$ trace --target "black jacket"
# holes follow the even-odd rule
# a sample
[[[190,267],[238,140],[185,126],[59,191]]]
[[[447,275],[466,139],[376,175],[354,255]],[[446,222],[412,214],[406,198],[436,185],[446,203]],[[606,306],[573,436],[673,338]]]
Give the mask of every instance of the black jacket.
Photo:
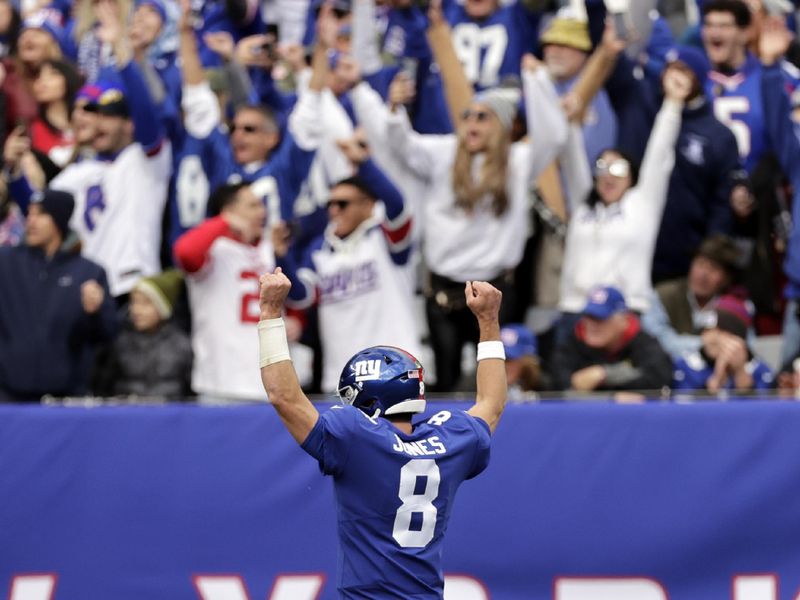
[[[585,344],[582,338],[582,326],[580,322],[565,340],[555,349],[552,369],[554,381],[557,389],[570,389],[572,374],[584,368],[595,365],[601,365],[607,368],[607,379],[596,389],[601,390],[656,390],[669,385],[672,379],[672,360],[655,339],[640,329],[638,318],[631,315],[621,347],[614,352],[591,348]]]
[[[0,248],[0,395],[13,400],[37,400],[46,393],[61,396],[86,394],[95,344],[110,340],[116,332],[116,307],[110,296],[104,270],[97,264],[76,254],[58,252],[49,260],[40,249],[22,246]],[[104,302],[96,313],[89,315],[84,311],[81,300],[81,285],[88,280],[96,280],[105,290]]]

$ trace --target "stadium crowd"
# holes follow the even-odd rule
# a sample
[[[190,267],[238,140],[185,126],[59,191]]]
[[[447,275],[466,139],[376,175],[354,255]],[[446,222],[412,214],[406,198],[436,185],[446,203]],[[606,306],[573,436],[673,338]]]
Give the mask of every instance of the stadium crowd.
[[[464,300],[464,282],[486,280],[503,292],[501,318],[511,392],[619,392],[619,399],[638,399],[640,390],[755,391],[798,388],[793,362],[800,353],[800,47],[795,34],[796,5],[788,0],[711,0],[611,2],[589,0],[0,0],[0,137],[4,154],[0,187],[0,401],[38,401],[44,396],[153,396],[214,402],[264,398],[258,368],[259,275],[280,267],[293,283],[286,320],[293,359],[305,391],[331,393],[348,358],[366,345],[396,345],[421,357],[434,392],[468,391],[469,350],[479,331]],[[753,351],[759,336],[782,336],[781,368],[773,369]]]

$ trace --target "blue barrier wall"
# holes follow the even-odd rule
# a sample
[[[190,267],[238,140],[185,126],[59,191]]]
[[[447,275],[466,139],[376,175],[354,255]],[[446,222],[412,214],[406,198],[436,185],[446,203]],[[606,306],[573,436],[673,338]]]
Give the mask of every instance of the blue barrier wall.
[[[800,584],[800,404],[787,402],[731,402],[723,403],[623,405],[573,404],[510,405],[495,435],[491,467],[480,477],[462,485],[446,541],[445,572],[467,577],[447,580],[453,600],[583,599],[794,600]],[[269,405],[222,408],[181,406],[73,408],[0,406],[0,595],[19,600],[46,598],[103,600],[285,598],[294,600],[335,599],[336,538],[331,481],[319,475],[314,462],[294,444]],[[50,593],[35,587],[33,574],[51,578]]]

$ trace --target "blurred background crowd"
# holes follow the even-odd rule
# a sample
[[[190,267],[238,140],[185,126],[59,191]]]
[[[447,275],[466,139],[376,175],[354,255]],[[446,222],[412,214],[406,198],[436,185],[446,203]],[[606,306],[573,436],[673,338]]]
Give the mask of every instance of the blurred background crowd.
[[[503,291],[502,333],[513,397],[566,392],[572,397],[602,392],[630,402],[651,395],[750,393],[776,388],[791,396],[799,383],[793,365],[800,353],[800,48],[796,35],[796,3],[785,0],[173,0],[0,0],[0,139],[4,156],[0,188],[0,401],[26,402],[51,396],[160,397],[216,402],[263,399],[258,367],[259,275],[280,266],[293,282],[286,319],[297,374],[308,393],[335,393],[342,364],[369,344],[398,345],[422,359],[431,392],[470,392],[478,329],[463,297],[468,281],[488,280]]]

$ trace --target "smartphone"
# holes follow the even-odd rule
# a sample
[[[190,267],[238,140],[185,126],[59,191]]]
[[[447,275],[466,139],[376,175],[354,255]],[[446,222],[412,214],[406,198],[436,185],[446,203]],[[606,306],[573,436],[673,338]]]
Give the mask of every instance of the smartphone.
[[[612,13],[612,18],[617,38],[623,40],[630,40],[630,32],[627,21],[628,13]]]
[[[266,26],[265,36],[267,37],[267,41],[262,44],[261,49],[271,60],[275,60],[278,58],[277,51],[279,40],[279,25],[275,23],[268,23]]]
[[[406,75],[412,82],[416,83],[417,76],[418,70],[418,60],[414,58],[406,57],[402,57],[400,65],[400,71]]]
[[[296,218],[286,221],[286,225],[289,239],[295,240],[298,239],[302,231],[300,220]]]

